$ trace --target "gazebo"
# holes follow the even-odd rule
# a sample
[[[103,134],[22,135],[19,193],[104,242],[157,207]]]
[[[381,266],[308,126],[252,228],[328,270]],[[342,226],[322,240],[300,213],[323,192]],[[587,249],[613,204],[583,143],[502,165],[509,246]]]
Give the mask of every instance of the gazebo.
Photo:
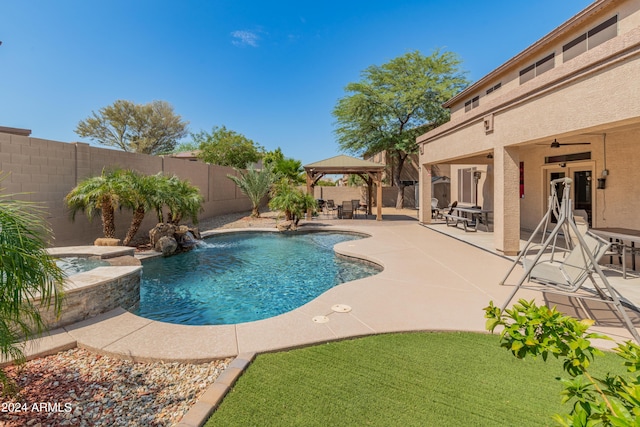
[[[377,189],[376,220],[382,220],[382,173],[385,168],[385,165],[364,160],[344,155],[340,155],[304,166],[306,173],[307,193],[312,195],[315,186],[320,179],[326,175],[339,174],[354,174],[360,176],[367,184],[367,213],[371,215],[372,200],[372,187],[375,183]],[[312,212],[308,211],[306,216],[310,218]]]

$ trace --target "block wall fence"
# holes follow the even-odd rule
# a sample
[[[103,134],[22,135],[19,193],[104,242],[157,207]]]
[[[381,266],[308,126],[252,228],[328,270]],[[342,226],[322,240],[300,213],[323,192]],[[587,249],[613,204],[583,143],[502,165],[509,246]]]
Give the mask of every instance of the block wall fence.
[[[211,165],[199,162],[160,156],[153,156],[95,147],[79,142],[67,143],[0,132],[0,170],[5,177],[0,184],[1,194],[29,193],[14,196],[19,199],[42,203],[46,208],[46,217],[56,237],[51,246],[63,246],[92,244],[95,239],[102,236],[102,225],[99,217],[89,221],[84,213],[78,213],[73,223],[63,199],[79,182],[88,177],[100,175],[103,169],[123,168],[132,169],[144,174],[155,174],[159,172],[174,174],[198,187],[205,200],[200,220],[223,214],[251,210],[251,202],[226,175],[236,173],[233,168]],[[131,219],[131,211],[123,210],[116,213],[116,236],[123,239]],[[145,233],[157,223],[155,212],[149,212],[140,229],[139,235]]]
[[[102,236],[102,225],[99,216],[90,220],[82,213],[78,213],[73,222],[63,199],[79,182],[88,177],[100,175],[104,169],[109,170],[117,168],[132,169],[144,174],[174,174],[198,187],[204,198],[203,211],[199,216],[201,220],[228,213],[250,211],[251,202],[226,175],[237,174],[233,168],[207,164],[197,161],[160,156],[153,156],[91,146],[86,143],[76,142],[68,143],[0,132],[0,170],[5,179],[0,183],[1,195],[16,194],[15,198],[41,203],[46,209],[46,218],[54,232],[55,240],[50,244],[55,247],[92,244],[95,239]],[[366,198],[366,187],[315,187],[315,198],[333,199],[338,203],[349,199]],[[116,237],[123,239],[131,220],[132,213],[124,209],[116,213]],[[383,187],[383,207],[394,207],[397,189],[390,187]],[[142,235],[157,224],[155,212],[149,212],[136,236]],[[405,207],[414,208],[414,187],[405,187]]]

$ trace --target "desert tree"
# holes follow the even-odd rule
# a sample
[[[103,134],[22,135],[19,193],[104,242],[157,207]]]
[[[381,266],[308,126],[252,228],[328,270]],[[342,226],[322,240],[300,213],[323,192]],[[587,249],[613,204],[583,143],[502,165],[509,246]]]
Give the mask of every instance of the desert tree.
[[[262,156],[263,148],[250,139],[239,133],[222,126],[213,128],[211,133],[204,131],[191,135],[193,140],[193,144],[198,146],[199,151],[198,158],[207,163],[224,166],[229,166],[240,169],[245,169],[248,165],[256,163],[260,160]]]
[[[449,120],[449,112],[441,105],[467,86],[468,82],[460,68],[461,62],[457,55],[451,52],[442,52],[437,50],[427,57],[417,51],[409,52],[382,65],[374,65],[367,68],[361,74],[361,81],[347,84],[345,90],[348,94],[339,100],[333,111],[336,122],[335,133],[341,150],[360,155],[367,156],[386,151],[393,165],[392,185],[398,188],[396,207],[402,209],[404,201],[404,185],[401,179],[403,167],[417,151],[416,137]]]
[[[127,152],[133,152],[152,155],[161,154],[173,151],[178,141],[188,134],[188,122],[183,121],[181,117],[174,112],[173,108],[168,102],[156,100],[146,104],[138,104],[125,100],[117,100],[111,105],[104,107],[78,123],[75,132],[82,137],[87,137],[103,145],[117,147]]]

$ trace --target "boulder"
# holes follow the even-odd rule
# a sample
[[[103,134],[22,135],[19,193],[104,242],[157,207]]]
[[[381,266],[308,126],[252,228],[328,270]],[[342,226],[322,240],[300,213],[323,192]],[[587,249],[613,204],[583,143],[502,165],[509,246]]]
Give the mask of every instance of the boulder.
[[[190,227],[186,225],[181,225],[176,227],[175,236],[180,242],[179,238],[188,233],[192,233],[190,234],[196,239],[200,240],[201,236],[197,227]]]
[[[178,243],[174,237],[166,236],[161,236],[154,246],[155,250],[162,253],[164,257],[174,254],[178,248]]]
[[[175,225],[166,223],[158,223],[154,228],[149,231],[150,242],[153,247],[155,247],[157,242],[163,237],[168,236],[173,237],[175,233],[177,228]]]
[[[189,230],[191,232],[195,239],[200,240],[202,239],[201,235],[198,228],[196,227],[190,227]]]
[[[194,247],[196,246],[197,242],[193,234],[189,231],[185,232],[187,233],[181,235],[178,239],[179,246],[184,250],[190,250]]]
[[[165,223],[158,223],[149,233],[150,241],[153,248],[158,252],[162,252],[165,257],[173,254],[187,251],[193,249],[201,238],[198,228],[182,225],[176,225]]]

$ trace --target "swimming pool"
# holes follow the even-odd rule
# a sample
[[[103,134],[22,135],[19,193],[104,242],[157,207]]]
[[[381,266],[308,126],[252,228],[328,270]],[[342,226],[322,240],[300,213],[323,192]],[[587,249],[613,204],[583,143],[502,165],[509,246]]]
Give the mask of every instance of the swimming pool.
[[[335,244],[364,237],[356,234],[330,232],[298,233],[245,233],[222,234],[210,238],[193,251],[171,257],[150,259],[144,262],[140,294],[140,307],[134,314],[155,320],[188,325],[210,325],[233,324],[269,318],[292,310],[308,302],[338,284],[373,275],[381,271],[381,267],[337,256],[333,250]]]

